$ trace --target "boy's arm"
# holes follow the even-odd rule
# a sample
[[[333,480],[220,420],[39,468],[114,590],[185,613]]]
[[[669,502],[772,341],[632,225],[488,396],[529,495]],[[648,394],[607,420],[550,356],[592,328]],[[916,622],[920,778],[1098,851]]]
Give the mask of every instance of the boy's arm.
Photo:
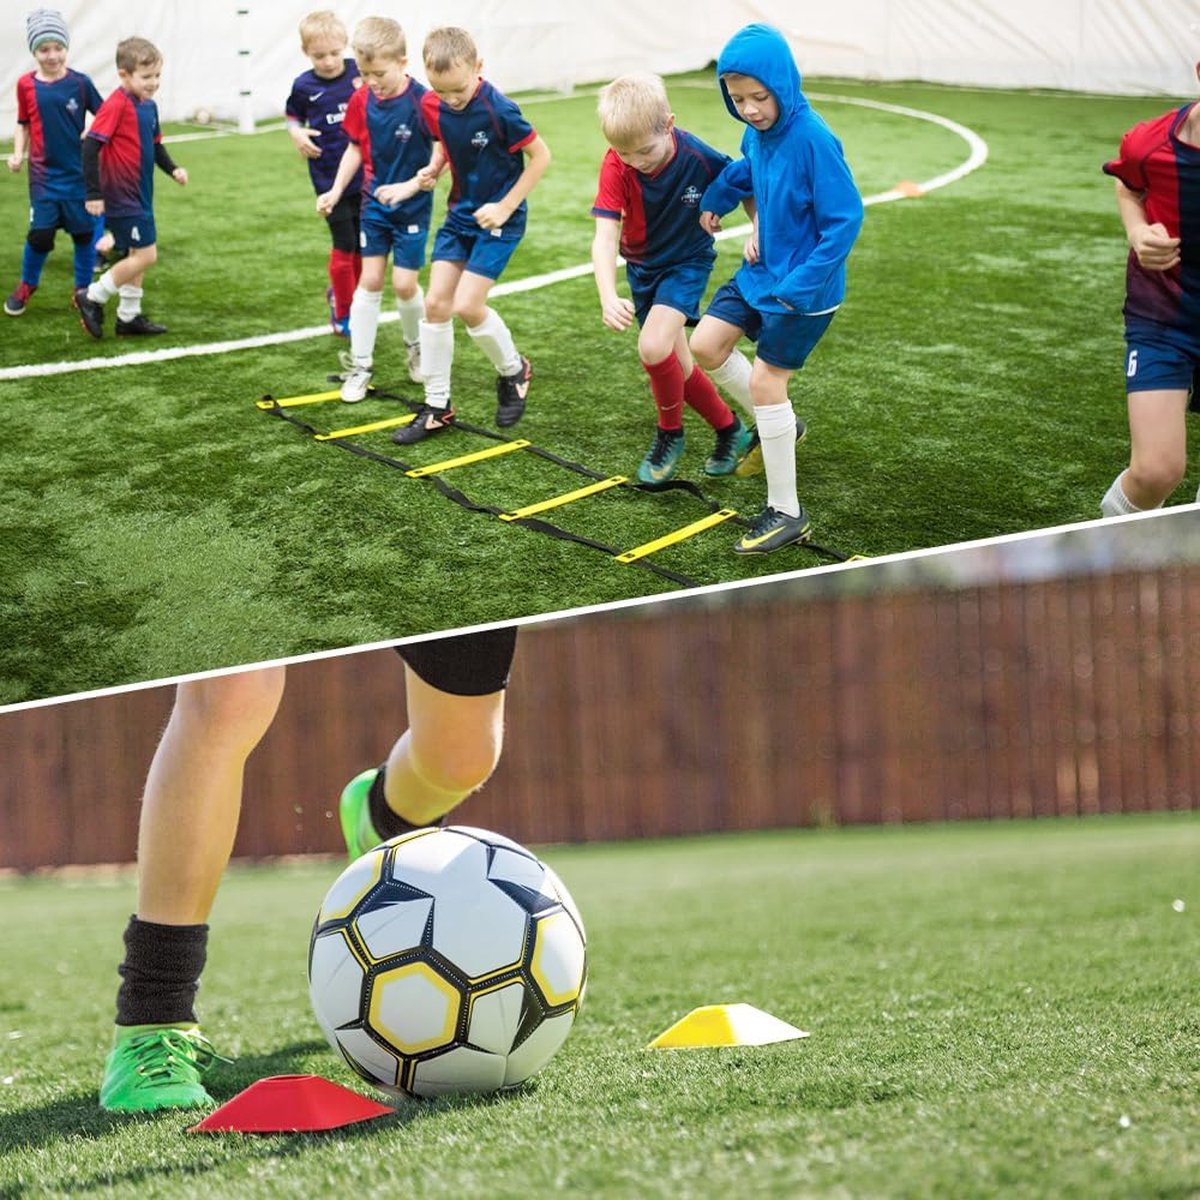
[[[619,249],[620,221],[607,217],[596,217],[596,228],[591,251],[592,263],[601,306],[603,323],[608,327],[617,331],[623,331],[629,328],[634,318],[634,306],[630,300],[619,296],[616,289],[617,259]]]
[[[26,124],[18,122],[14,129],[13,149],[7,161],[10,171],[15,173],[21,170],[28,142],[28,133]]]
[[[1130,246],[1142,267],[1149,270],[1162,271],[1169,270],[1180,262],[1180,239],[1170,237],[1165,227],[1160,223],[1149,224],[1146,217],[1144,194],[1133,190],[1118,179],[1116,183],[1116,198],[1118,208]]]
[[[718,177],[706,189],[701,200],[701,223],[707,232],[714,233],[720,229],[720,218],[748,200],[753,204],[752,172],[748,160],[743,158],[728,164]]]
[[[780,282],[773,293],[789,309],[801,312],[810,311],[832,272],[839,268],[848,256],[862,224],[864,209],[862,200],[843,156],[834,146],[814,146],[812,171],[813,201],[819,237],[816,245],[806,259]]]
[[[304,158],[318,158],[321,154],[321,148],[312,140],[321,136],[321,131],[312,129],[301,123],[298,119],[289,117],[287,121],[287,131],[297,150]]]
[[[357,143],[349,141],[344,150],[333,185],[328,191],[317,198],[317,210],[324,215],[330,213],[343,194],[349,183],[363,162],[362,150]]]
[[[521,174],[505,196],[499,201],[481,206],[475,211],[475,219],[482,229],[500,228],[538,183],[549,164],[551,156],[548,146],[541,137],[537,136],[523,149],[527,162]]]
[[[160,142],[155,144],[154,155],[156,166],[170,176],[182,186],[186,185],[188,178],[186,170],[175,163],[164,145]]]
[[[442,141],[434,141],[430,162],[416,173],[422,190],[433,190],[438,180],[448,165],[448,161]]]
[[[96,139],[85,135],[81,144],[81,164],[84,177],[86,198],[85,205],[86,211],[94,217],[104,214],[104,203],[102,194],[99,161],[101,143]]]

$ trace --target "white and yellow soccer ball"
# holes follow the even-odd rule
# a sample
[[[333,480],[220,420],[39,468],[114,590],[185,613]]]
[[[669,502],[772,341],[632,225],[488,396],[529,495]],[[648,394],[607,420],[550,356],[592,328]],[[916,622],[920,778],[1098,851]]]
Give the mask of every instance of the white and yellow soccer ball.
[[[418,830],[383,843],[351,864],[332,885],[316,916],[309,949],[309,993],[318,1022],[332,1047],[362,1078],[388,1092],[423,1096],[494,1091],[519,1085],[544,1066],[565,1042],[583,999],[586,980],[586,936],[578,909],[554,871],[518,843],[487,830],[453,826]]]

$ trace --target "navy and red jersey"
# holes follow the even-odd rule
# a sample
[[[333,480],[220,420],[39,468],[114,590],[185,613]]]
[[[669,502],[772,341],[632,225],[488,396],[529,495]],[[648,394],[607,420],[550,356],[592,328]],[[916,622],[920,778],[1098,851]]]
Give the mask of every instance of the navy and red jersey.
[[[16,89],[18,123],[28,126],[30,196],[34,201],[80,199],[86,192],[81,162],[80,139],[84,130],[86,112],[96,114],[101,106],[101,96],[89,76],[68,68],[63,78],[50,82],[39,80],[33,70],[19,78]]]
[[[422,106],[431,135],[442,143],[453,175],[446,223],[462,232],[479,233],[473,214],[479,207],[503,199],[524,171],[523,149],[538,136],[517,105],[482,78],[472,99],[460,110],[451,109],[432,91],[427,91]],[[528,206],[523,200],[503,227],[514,237],[524,232]]]
[[[153,99],[137,99],[122,88],[117,88],[103,103],[87,133],[88,137],[101,143],[100,161],[101,187],[107,216],[138,216],[153,213],[153,174],[155,166],[155,146],[162,141],[157,107]]]
[[[395,96],[380,100],[368,87],[359,88],[348,104],[343,125],[347,138],[360,147],[364,163],[364,192],[372,198],[378,185],[406,182],[430,162],[433,141],[423,114],[423,99],[428,89],[411,77],[404,90]],[[432,212],[432,191],[421,191],[392,210],[399,221],[427,226]]]
[[[1180,238],[1181,263],[1167,271],[1146,270],[1131,249],[1127,262],[1125,315],[1175,327],[1195,329],[1200,325],[1200,148],[1181,141],[1177,132],[1193,106],[1189,104],[1131,128],[1122,139],[1118,158],[1104,164],[1102,169],[1142,196],[1148,223],[1162,223],[1170,236]]]
[[[343,127],[343,120],[350,100],[358,88],[359,73],[354,59],[345,59],[343,72],[333,79],[323,78],[311,69],[298,76],[294,81],[285,108],[285,116],[319,133],[316,143],[321,152],[320,157],[307,160],[311,181],[318,195],[328,191],[332,188],[347,140]],[[360,191],[362,186],[362,171],[355,174],[345,193],[351,195]]]
[[[669,159],[653,173],[644,173],[624,163],[611,147],[603,158],[592,216],[621,221],[620,254],[629,262],[654,270],[697,258],[716,259],[713,238],[699,226],[700,200],[705,190],[731,159],[684,130],[672,129],[673,149]]]

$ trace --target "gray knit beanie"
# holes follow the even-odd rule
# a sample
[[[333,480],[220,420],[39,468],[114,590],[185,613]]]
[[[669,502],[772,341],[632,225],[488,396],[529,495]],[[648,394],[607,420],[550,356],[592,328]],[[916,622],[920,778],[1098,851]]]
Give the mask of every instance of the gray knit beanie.
[[[69,47],[69,34],[65,18],[59,10],[46,8],[41,8],[29,13],[27,17],[27,36],[30,52],[35,52],[39,45],[49,41],[59,42],[65,47]]]

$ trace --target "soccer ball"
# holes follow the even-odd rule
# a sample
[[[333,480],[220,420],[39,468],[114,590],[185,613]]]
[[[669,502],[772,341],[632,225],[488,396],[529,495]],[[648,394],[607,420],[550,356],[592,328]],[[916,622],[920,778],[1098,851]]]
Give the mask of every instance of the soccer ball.
[[[387,841],[350,865],[332,885],[316,916],[309,947],[309,993],[318,1022],[332,1047],[362,1078],[388,1092],[422,1096],[493,1091],[518,1085],[544,1066],[565,1041],[583,999],[586,979],[586,938],[579,911],[557,875],[528,850],[500,835],[476,828],[455,826],[418,830]]]

